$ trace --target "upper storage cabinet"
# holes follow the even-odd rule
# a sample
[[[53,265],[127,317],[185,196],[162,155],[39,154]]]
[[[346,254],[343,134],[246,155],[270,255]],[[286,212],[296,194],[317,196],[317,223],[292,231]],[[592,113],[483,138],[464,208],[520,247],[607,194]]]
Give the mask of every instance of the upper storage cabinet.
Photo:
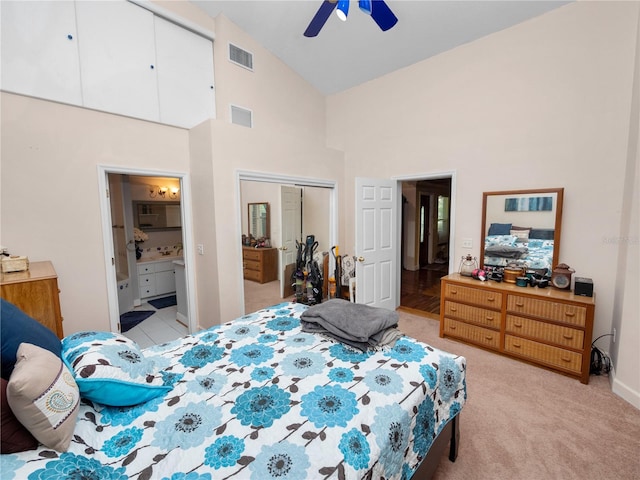
[[[155,15],[154,19],[155,29],[158,90],[160,102],[159,108],[160,122],[184,126],[192,127],[210,118],[215,118],[215,101],[213,77],[214,68],[213,59],[213,45],[210,40],[195,34]]]
[[[112,2],[81,2],[76,2],[76,12],[78,25],[80,62],[81,66],[84,106],[91,108],[149,120],[159,120],[159,114],[154,33],[154,17],[151,12],[124,1]]]
[[[82,101],[75,12],[74,2],[69,1],[31,2],[6,1],[1,4],[1,77],[0,88],[6,91],[55,100],[66,103],[80,105]]]
[[[2,89],[8,91],[186,128],[191,128],[209,118],[215,118],[215,106],[212,41],[155,15],[150,11],[126,1],[95,2],[91,1],[61,2],[8,2],[2,6]]]

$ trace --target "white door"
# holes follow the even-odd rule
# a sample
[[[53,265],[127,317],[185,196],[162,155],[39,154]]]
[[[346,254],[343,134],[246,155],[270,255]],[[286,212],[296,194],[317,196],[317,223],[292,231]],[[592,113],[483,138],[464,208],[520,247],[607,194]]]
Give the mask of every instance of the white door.
[[[397,307],[396,280],[396,256],[397,246],[396,223],[396,182],[391,180],[356,178],[356,224],[355,228],[356,246],[356,302],[364,304],[393,310]]]
[[[282,244],[280,248],[279,263],[279,267],[281,286],[281,297],[285,298],[290,291],[291,279],[285,272],[288,265],[295,264],[297,252],[296,245],[296,240],[300,241],[301,229],[301,188],[282,185],[281,190],[281,240]]]

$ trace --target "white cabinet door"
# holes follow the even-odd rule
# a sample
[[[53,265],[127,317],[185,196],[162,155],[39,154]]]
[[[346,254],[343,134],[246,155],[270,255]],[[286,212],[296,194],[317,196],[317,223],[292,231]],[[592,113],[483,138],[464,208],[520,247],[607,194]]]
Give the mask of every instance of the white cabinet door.
[[[160,295],[176,291],[175,276],[174,270],[158,272],[155,275],[155,285],[156,295]]]
[[[82,104],[75,11],[74,2],[70,1],[3,1],[1,7],[1,89],[8,91],[78,105]]]
[[[156,54],[160,111],[160,122],[187,128],[191,128],[208,119],[215,118],[215,109],[213,51],[212,41],[198,35],[158,17],[154,17],[155,25]]]
[[[159,119],[157,81],[156,76],[153,13],[127,2],[91,1],[78,1],[76,7],[79,39],[79,50],[82,80],[82,89],[85,107],[155,121]]]

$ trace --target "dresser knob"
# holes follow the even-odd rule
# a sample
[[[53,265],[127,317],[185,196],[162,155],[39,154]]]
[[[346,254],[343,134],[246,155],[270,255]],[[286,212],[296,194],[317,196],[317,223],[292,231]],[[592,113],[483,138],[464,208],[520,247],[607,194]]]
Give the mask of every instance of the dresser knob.
[[[453,289],[451,289],[451,295],[453,295],[457,294],[457,290]]]
[[[517,343],[515,343],[512,345],[516,348],[521,348],[521,344]]]
[[[522,328],[522,324],[520,323],[514,323],[514,327],[518,328]]]
[[[452,325],[450,327],[451,330],[455,330],[456,328],[456,326]]]
[[[523,307],[524,305],[524,303],[516,303],[516,306],[519,307]]]
[[[485,338],[487,340],[492,340],[493,338],[494,337],[490,335],[486,335]]]
[[[495,300],[495,298],[493,297],[489,297],[488,296],[487,301],[492,302],[496,301]]]
[[[489,321],[493,321],[494,319],[494,317],[492,316],[486,316],[486,320]]]
[[[570,363],[571,361],[571,359],[567,358],[562,358],[561,360],[567,363]]]
[[[567,334],[563,334],[563,338],[568,339],[566,340],[571,340],[573,339],[573,335]]]
[[[450,307],[450,311],[452,312],[456,312],[457,310],[457,308],[455,307]]]
[[[565,312],[565,316],[570,317],[574,317],[575,315],[575,313],[573,312]]]

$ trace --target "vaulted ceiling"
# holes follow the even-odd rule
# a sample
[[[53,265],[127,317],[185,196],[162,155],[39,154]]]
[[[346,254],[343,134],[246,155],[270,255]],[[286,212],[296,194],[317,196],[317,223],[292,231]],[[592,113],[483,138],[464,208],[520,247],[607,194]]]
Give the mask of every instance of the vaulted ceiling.
[[[540,15],[571,2],[565,1],[523,0],[478,0],[468,1],[446,0],[387,0],[387,4],[398,18],[398,23],[386,32],[381,31],[372,18],[359,10],[357,1],[352,0],[348,17],[343,23],[333,12],[317,37],[308,38],[302,35],[321,4],[323,0],[299,0],[277,1],[269,0],[245,1],[189,0],[214,17],[222,13],[324,94],[336,93],[399,69]]]

